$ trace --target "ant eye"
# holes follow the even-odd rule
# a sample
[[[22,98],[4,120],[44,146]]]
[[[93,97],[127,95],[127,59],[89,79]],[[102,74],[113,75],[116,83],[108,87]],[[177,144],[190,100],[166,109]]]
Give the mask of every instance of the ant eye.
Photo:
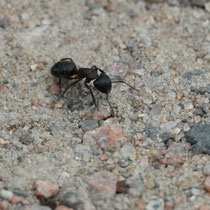
[[[108,94],[111,90],[112,85],[111,82],[110,78],[104,73],[102,73],[93,83],[96,89],[103,93]]]

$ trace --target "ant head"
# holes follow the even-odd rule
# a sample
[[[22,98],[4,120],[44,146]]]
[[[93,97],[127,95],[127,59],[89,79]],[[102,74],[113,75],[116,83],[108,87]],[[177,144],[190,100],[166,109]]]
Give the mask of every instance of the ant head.
[[[110,93],[112,85],[112,83],[109,77],[106,73],[102,71],[100,75],[93,83],[96,89],[103,93],[108,94]]]

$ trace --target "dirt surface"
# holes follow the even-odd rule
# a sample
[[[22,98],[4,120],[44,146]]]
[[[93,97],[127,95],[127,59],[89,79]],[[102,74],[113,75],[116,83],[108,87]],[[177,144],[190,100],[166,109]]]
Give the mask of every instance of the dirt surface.
[[[210,210],[210,67],[210,2],[201,0],[199,4],[194,1],[187,1],[183,4],[179,1],[98,0],[79,0],[23,1],[0,0],[0,209],[23,209],[44,210],[55,209],[59,210],[72,209],[111,209],[168,210],[173,209]],[[114,109],[115,116],[111,118],[111,111],[105,96],[94,89],[98,110],[94,106],[91,96],[83,81],[69,89],[67,93],[58,101],[59,81],[50,74],[50,69],[54,63],[65,57],[71,57],[78,67],[90,67],[95,65],[102,69],[113,79],[120,77],[139,91],[133,89],[123,84],[113,83],[109,100]],[[62,91],[72,81],[62,80]]]

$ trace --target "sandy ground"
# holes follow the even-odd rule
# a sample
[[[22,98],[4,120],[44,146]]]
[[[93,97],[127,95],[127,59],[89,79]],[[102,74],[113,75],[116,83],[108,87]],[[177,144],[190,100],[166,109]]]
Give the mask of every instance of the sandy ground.
[[[0,209],[31,209],[36,210],[61,209],[111,209],[168,210],[173,209],[210,210],[210,67],[210,2],[180,1],[159,2],[131,0],[80,0],[20,1],[0,0]],[[99,107],[97,111],[88,90],[82,82],[70,88],[63,98],[58,100],[59,87],[56,79],[50,73],[50,69],[54,63],[65,57],[71,57],[79,67],[90,67],[95,65],[104,70],[111,79],[119,77],[140,91],[136,91],[123,84],[113,84],[109,99],[114,109],[115,117],[110,117],[110,108],[103,94],[94,89],[94,94]],[[62,80],[62,90],[72,81]]]

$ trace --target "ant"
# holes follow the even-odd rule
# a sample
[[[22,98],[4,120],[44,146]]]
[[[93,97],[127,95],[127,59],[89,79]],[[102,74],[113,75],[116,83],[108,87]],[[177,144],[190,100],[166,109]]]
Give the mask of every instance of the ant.
[[[59,98],[63,96],[69,88],[77,83],[83,79],[85,79],[85,86],[89,89],[94,103],[97,108],[97,106],[96,101],[90,84],[92,83],[95,88],[99,91],[105,94],[106,94],[106,99],[111,109],[112,115],[113,117],[114,115],[114,111],[112,106],[108,99],[108,96],[111,91],[112,85],[112,83],[123,83],[134,89],[138,91],[137,89],[128,84],[122,80],[111,81],[110,77],[102,70],[100,69],[96,66],[95,65],[90,68],[77,68],[75,63],[74,62],[71,58],[64,58],[54,64],[51,68],[51,74],[54,76],[59,78],[59,83],[60,91],[61,93],[61,79],[63,78],[69,80],[75,80],[71,85],[66,88]]]

